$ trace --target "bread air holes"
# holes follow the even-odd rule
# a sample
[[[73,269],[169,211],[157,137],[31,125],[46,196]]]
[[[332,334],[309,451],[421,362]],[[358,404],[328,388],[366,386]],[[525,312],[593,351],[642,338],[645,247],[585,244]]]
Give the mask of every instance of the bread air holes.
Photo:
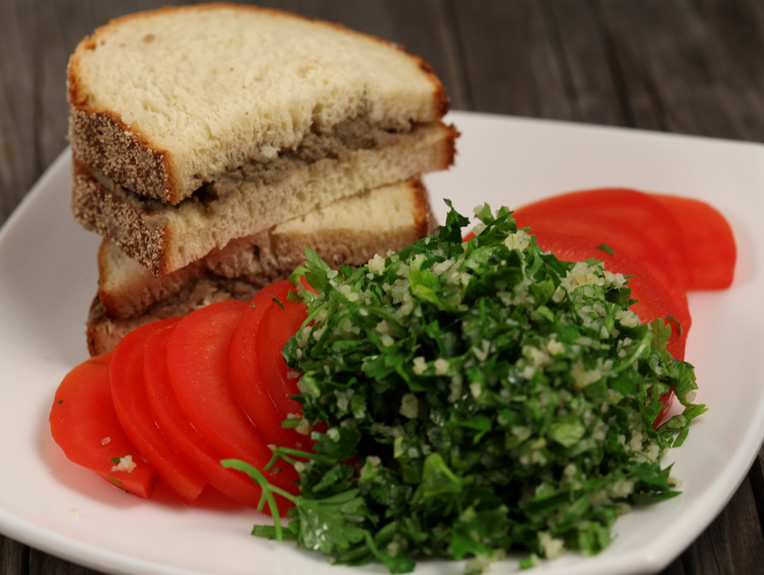
[[[316,127],[320,127],[320,116],[323,111],[323,104],[318,103],[314,105],[311,114],[311,118],[313,123]]]
[[[307,79],[318,67],[313,63],[309,63],[300,67],[297,72],[298,76],[303,79]]]

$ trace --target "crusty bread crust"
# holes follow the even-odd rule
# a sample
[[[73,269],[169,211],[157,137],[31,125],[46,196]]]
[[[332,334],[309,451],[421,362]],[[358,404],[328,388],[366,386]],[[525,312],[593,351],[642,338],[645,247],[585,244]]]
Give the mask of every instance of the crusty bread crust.
[[[174,204],[177,196],[172,190],[177,190],[177,183],[173,178],[172,168],[167,161],[167,153],[154,147],[136,131],[129,131],[113,112],[91,113],[70,104],[69,111],[69,139],[75,156],[80,163],[109,176],[113,181],[124,182],[139,195],[158,198],[162,196],[156,190],[168,190],[167,200]]]
[[[220,301],[234,299],[248,302],[258,291],[257,287],[238,280],[232,280],[211,276],[205,276],[187,285],[175,298],[155,304],[146,314],[126,319],[111,319],[106,316],[102,305],[97,295],[93,300],[86,325],[86,337],[89,353],[93,356],[113,350],[124,335],[135,329],[152,321],[174,317],[182,317],[201,307]]]
[[[435,228],[435,221],[429,200],[429,196],[421,178],[417,177],[410,180],[409,185],[413,190],[415,221],[415,228],[414,232],[418,239],[426,236]]]
[[[341,25],[307,18],[278,10],[249,6],[220,3],[214,4],[162,8],[128,15],[114,19],[81,41],[70,59],[67,76],[70,124],[69,139],[74,154],[78,161],[93,168],[136,194],[174,205],[192,194],[195,189],[189,189],[189,182],[178,174],[170,151],[163,149],[125,121],[125,114],[129,115],[129,110],[105,110],[94,107],[88,89],[81,79],[81,61],[87,53],[97,49],[99,42],[115,28],[125,23],[181,11],[212,11],[224,8],[311,22],[320,27],[328,27],[341,33],[372,40],[406,54],[414,61],[432,86],[432,101],[431,106],[433,119],[441,118],[448,111],[449,103],[444,87],[429,64],[420,58],[410,54],[400,46],[379,38],[348,29]]]
[[[391,251],[398,251],[432,232],[433,219],[427,192],[420,179],[416,178],[398,187],[396,194],[403,207],[389,206],[387,220],[394,222],[384,234],[367,233],[367,228],[362,225],[355,226],[349,231],[341,224],[328,224],[325,234],[313,238],[313,245],[305,245],[312,240],[300,237],[301,220],[250,238],[243,238],[197,262],[172,274],[158,277],[142,275],[120,279],[137,280],[124,286],[122,290],[100,289],[92,304],[86,326],[86,336],[91,356],[112,350],[122,337],[131,330],[154,320],[183,316],[206,304],[227,299],[250,300],[258,290],[272,282],[288,277],[295,268],[304,262],[304,247],[310,247],[333,268],[342,265],[362,266],[377,253],[384,255]],[[103,258],[113,257],[112,248],[104,241],[99,254],[99,268],[103,269]],[[379,211],[378,202],[369,202],[369,208]],[[102,270],[112,275],[116,270]]]
[[[130,203],[125,201],[97,181],[84,166],[73,159],[72,172],[72,209],[74,218],[87,229],[115,242],[132,258],[149,268],[158,276],[161,271],[161,254],[165,252],[172,232],[169,226],[149,226],[141,209]]]
[[[373,253],[385,253],[389,250],[399,250],[431,232],[432,214],[427,193],[419,177],[406,182],[374,190],[355,197],[341,200],[325,209],[248,237],[240,238],[175,272],[156,277],[145,268],[125,255],[113,242],[103,240],[98,253],[99,282],[98,296],[106,316],[112,319],[125,319],[143,314],[158,301],[170,299],[188,284],[205,275],[233,280],[238,279],[259,288],[286,277],[304,261],[304,248],[309,247],[332,266],[365,264]]]
[[[320,168],[304,167],[296,170],[292,181],[288,178],[270,186],[260,186],[209,206],[188,204],[194,197],[177,206],[160,205],[154,200],[144,201],[118,187],[112,190],[99,183],[87,169],[74,159],[72,198],[72,208],[75,219],[86,228],[114,241],[126,254],[151,270],[154,275],[163,275],[182,268],[236,238],[256,234],[290,218],[302,216],[315,209],[366,190],[404,180],[424,172],[446,169],[453,163],[458,132],[451,126],[428,127],[420,139],[416,132],[402,137],[410,142],[409,147],[396,145],[376,150],[361,150],[349,153],[349,161],[322,160]]]
[[[98,254],[99,285],[98,296],[104,314],[111,319],[126,319],[142,315],[156,302],[172,297],[179,293],[186,284],[204,273],[203,260],[198,260],[175,272],[160,276],[154,276],[147,269],[128,257],[110,240],[102,240]],[[228,249],[240,241],[234,240]]]

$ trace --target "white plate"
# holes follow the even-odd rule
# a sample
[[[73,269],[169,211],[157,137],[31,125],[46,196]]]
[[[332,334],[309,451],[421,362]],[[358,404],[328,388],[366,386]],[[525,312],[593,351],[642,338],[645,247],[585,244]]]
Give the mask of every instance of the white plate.
[[[618,573],[660,571],[692,542],[727,503],[748,470],[764,438],[763,313],[764,228],[759,221],[764,208],[764,149],[759,145],[454,112],[449,117],[462,132],[456,168],[426,178],[441,222],[446,210],[441,198],[450,198],[462,213],[468,214],[477,203],[517,206],[527,201],[571,189],[602,186],[627,186],[700,198],[714,203],[731,221],[740,248],[736,281],[728,292],[692,294],[689,303],[694,317],[686,358],[696,365],[700,388],[698,399],[710,405],[710,411],[694,424],[687,443],[669,456],[685,491],[680,497],[624,516],[616,524],[617,539],[603,554],[589,559],[570,554],[539,569],[545,573]],[[74,224],[69,209],[69,164],[66,152],[51,167],[0,231],[0,451],[3,455],[3,470],[0,474],[0,532],[56,555],[103,571],[153,573],[292,574],[385,573],[379,565],[355,569],[331,567],[323,558],[283,544],[253,538],[248,533],[257,513],[208,497],[198,507],[186,508],[160,489],[155,502],[124,495],[88,471],[69,463],[49,437],[48,415],[55,388],[68,369],[87,357],[83,324],[96,284],[97,237]],[[462,573],[462,564],[425,564],[419,566],[420,573]],[[501,572],[516,570],[516,563],[509,560]]]

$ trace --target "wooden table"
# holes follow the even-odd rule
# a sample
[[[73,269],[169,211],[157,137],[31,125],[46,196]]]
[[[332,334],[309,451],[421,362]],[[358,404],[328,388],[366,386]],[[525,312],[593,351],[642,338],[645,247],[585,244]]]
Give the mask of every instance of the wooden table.
[[[764,3],[759,0],[499,0],[488,1],[390,0],[371,2],[332,0],[304,2],[286,0],[267,4],[336,22],[398,42],[430,62],[449,89],[453,109],[468,110],[618,126],[742,140],[764,141]],[[65,69],[67,58],[80,39],[113,16],[172,2],[128,1],[101,2],[3,0],[0,9],[0,224],[7,218],[48,165],[66,145]],[[693,545],[671,564],[665,573],[744,574],[764,572],[764,452],[760,454],[731,502]],[[0,535],[0,575],[52,573],[72,575],[94,572],[48,555]]]

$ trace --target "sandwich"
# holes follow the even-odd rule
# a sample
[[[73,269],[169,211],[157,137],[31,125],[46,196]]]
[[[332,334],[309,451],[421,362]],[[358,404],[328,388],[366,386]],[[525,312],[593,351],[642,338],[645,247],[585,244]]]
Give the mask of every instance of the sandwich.
[[[118,18],[101,27],[77,46],[68,66],[69,137],[72,151],[72,213],[82,226],[103,236],[98,256],[99,286],[86,323],[90,354],[111,350],[126,332],[153,319],[184,314],[219,299],[248,299],[265,284],[285,277],[304,260],[304,248],[311,248],[332,265],[361,265],[376,255],[398,250],[431,231],[432,217],[421,174],[450,167],[454,160],[457,130],[442,120],[449,106],[444,88],[428,64],[394,44],[335,25],[269,9],[227,4],[214,4],[159,9]]]
[[[86,324],[88,350],[94,356],[113,349],[122,337],[134,329],[154,320],[183,316],[207,304],[229,299],[250,300],[258,290],[272,282],[287,278],[305,259],[305,248],[311,249],[332,267],[362,265],[378,254],[398,251],[431,232],[433,221],[426,190],[417,177],[406,182],[379,188],[340,200],[324,208],[286,222],[254,235],[236,239],[183,268],[162,276],[154,276],[149,269],[130,258],[111,240],[102,240],[98,254],[99,285]]]
[[[420,174],[448,168],[453,161],[456,130],[441,120],[449,107],[444,88],[428,64],[394,44],[331,24],[278,11],[248,6],[213,4],[154,10],[115,19],[81,42],[71,57],[68,70],[69,137],[73,153],[72,207],[75,219],[87,229],[100,233],[158,276],[178,270],[237,238],[252,235],[364,191],[405,181]]]

